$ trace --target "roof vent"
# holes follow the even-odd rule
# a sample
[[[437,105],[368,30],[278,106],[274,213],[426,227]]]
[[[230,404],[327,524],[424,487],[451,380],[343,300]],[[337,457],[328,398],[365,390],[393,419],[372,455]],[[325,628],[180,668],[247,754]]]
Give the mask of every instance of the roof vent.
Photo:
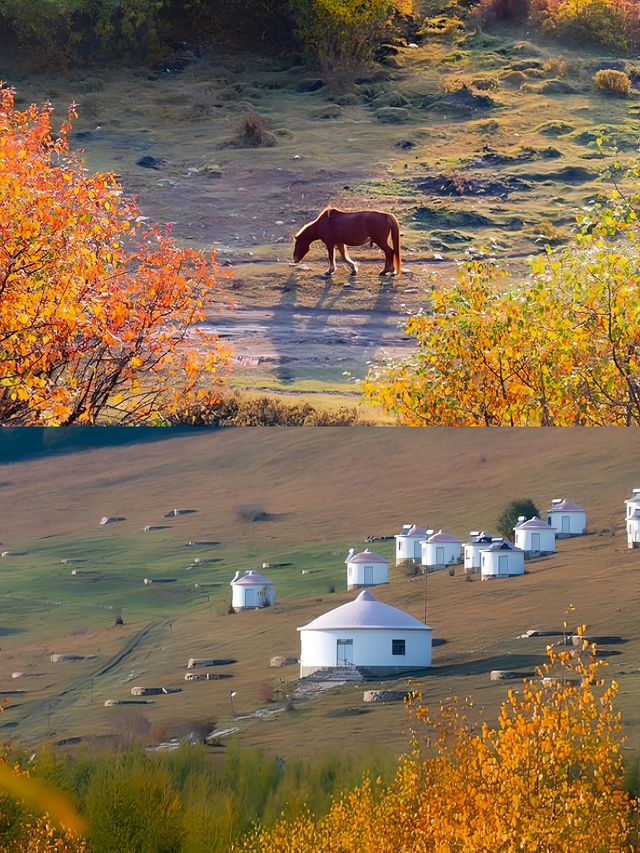
[[[563,499],[559,498],[555,498],[551,500],[552,505],[556,505],[557,504],[562,503]]]

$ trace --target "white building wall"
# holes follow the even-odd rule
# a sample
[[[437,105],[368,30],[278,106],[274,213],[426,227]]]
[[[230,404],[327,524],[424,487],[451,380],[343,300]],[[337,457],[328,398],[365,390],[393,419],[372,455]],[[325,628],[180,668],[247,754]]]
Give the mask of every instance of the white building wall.
[[[628,518],[626,523],[627,527],[627,544],[629,549],[640,547],[640,518]]]
[[[362,587],[389,583],[388,574],[388,563],[358,563],[347,563],[347,586],[349,590]]]
[[[555,530],[519,528],[514,528],[514,546],[528,552],[533,552],[556,553],[555,534]],[[539,534],[539,538],[536,545],[535,534]]]
[[[426,540],[416,537],[409,537],[400,535],[396,535],[396,560],[410,559],[420,561],[421,557],[421,543]]]
[[[486,548],[486,543],[466,543],[464,546],[464,566],[465,570],[472,570],[480,568],[480,552],[483,547]]]
[[[353,665],[372,668],[383,667],[399,667],[414,669],[432,666],[432,629],[419,630],[393,629],[368,629],[346,628],[342,629],[300,631],[301,654],[300,659],[300,676],[308,675],[316,669],[326,667],[336,667],[338,663],[337,640],[353,640]],[[393,639],[405,640],[405,655],[392,655]]]
[[[458,563],[462,553],[462,547],[461,543],[430,543],[426,541],[421,541],[421,565],[429,567],[444,567],[449,565]]]
[[[481,551],[481,578],[505,577],[524,574],[524,554],[521,552],[506,551]],[[500,557],[506,558],[506,575],[504,569],[500,562]]]
[[[275,604],[275,587],[273,584],[267,585],[262,584],[258,585],[254,584],[232,584],[232,606],[236,609],[245,609],[258,608]]]
[[[550,525],[555,529],[557,537],[582,535],[586,533],[586,512],[579,512],[573,511],[569,512],[557,511],[549,510],[547,520]]]

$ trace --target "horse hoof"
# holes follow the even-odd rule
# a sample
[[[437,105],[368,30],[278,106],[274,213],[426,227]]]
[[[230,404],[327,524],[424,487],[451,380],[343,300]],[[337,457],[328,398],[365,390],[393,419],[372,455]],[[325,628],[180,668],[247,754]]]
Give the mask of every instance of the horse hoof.
[[[350,276],[355,276],[357,273],[357,268],[351,269]]]

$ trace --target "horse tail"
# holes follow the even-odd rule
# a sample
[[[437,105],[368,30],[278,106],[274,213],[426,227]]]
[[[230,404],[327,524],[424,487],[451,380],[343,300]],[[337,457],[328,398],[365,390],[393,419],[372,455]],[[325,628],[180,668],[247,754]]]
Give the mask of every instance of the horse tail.
[[[399,223],[396,217],[392,214],[388,214],[387,216],[391,231],[393,254],[394,269],[396,274],[401,273],[401,260]]]

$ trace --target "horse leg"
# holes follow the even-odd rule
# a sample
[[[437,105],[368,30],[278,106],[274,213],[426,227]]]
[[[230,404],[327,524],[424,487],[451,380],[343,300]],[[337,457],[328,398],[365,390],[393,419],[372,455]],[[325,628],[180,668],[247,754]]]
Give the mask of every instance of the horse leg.
[[[386,242],[374,241],[385,254],[385,264],[384,269],[378,275],[385,275],[390,274],[394,276],[395,272],[393,263],[394,259],[394,255],[393,248],[389,246]]]
[[[337,244],[338,251],[344,260],[350,265],[351,271],[351,275],[355,275],[357,272],[357,265],[349,255],[344,244]]]
[[[327,247],[329,266],[328,270],[325,272],[325,276],[330,276],[336,271],[335,254],[335,244],[325,244]]]

